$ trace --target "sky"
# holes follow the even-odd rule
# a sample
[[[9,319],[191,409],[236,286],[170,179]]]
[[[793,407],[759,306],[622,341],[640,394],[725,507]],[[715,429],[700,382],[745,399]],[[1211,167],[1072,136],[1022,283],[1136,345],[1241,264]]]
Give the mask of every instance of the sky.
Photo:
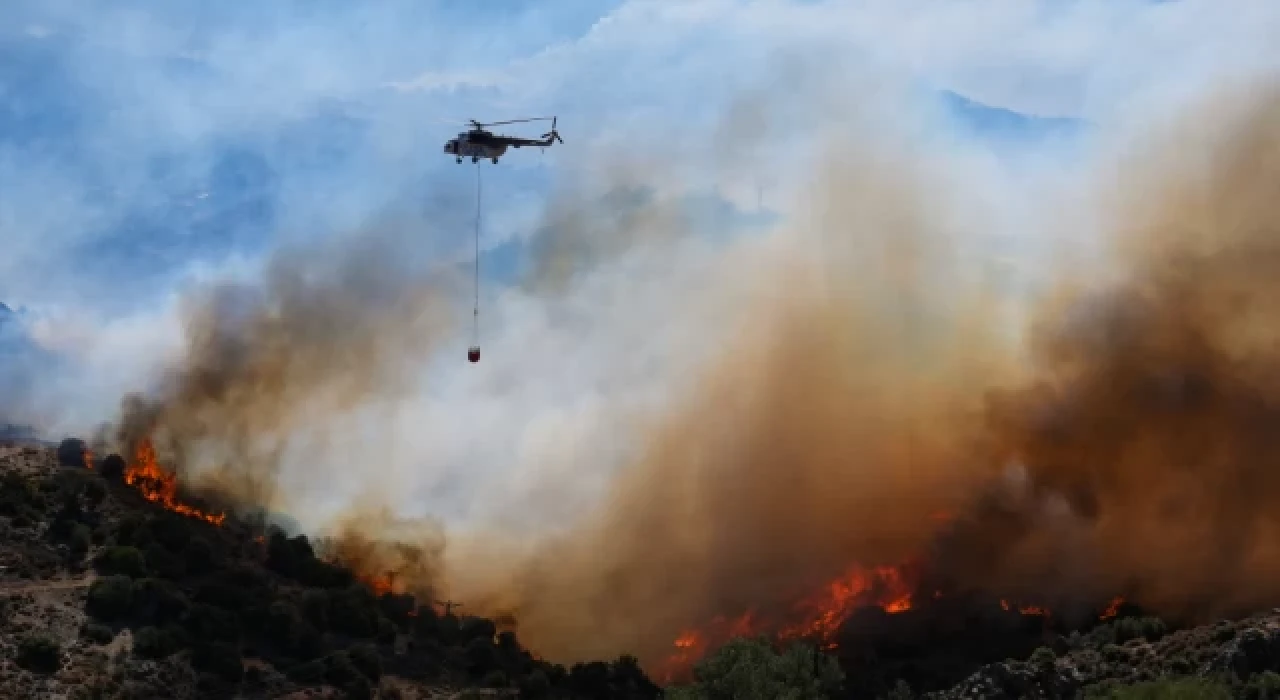
[[[619,217],[618,195],[677,202],[703,232],[756,230],[793,215],[816,162],[833,143],[868,127],[849,113],[851,104],[929,147],[964,154],[1006,174],[1024,167],[1048,182],[1090,154],[1091,135],[1159,111],[1160,106],[1219,78],[1274,67],[1280,6],[1267,1],[1009,0],[847,0],[605,0],[204,3],[187,0],[131,0],[107,4],[15,0],[0,6],[0,301],[25,312],[5,323],[23,326],[0,381],[16,382],[37,366],[58,376],[39,396],[7,411],[58,431],[82,430],[109,417],[122,393],[142,387],[182,344],[181,300],[195,284],[225,278],[252,279],[280,246],[327,240],[405,211],[422,225],[401,249],[405,256],[468,265],[475,201],[474,165],[456,163],[440,149],[467,122],[555,115],[565,143],[544,151],[511,151],[499,165],[482,164],[486,292],[486,337],[521,350],[482,364],[484,374],[424,356],[433,406],[396,424],[426,426],[402,448],[412,454],[429,440],[437,447],[429,468],[402,456],[406,469],[430,472],[404,498],[440,504],[459,520],[489,517],[513,501],[481,498],[529,454],[549,454],[604,428],[589,419],[625,376],[629,391],[647,397],[654,358],[677,352],[679,344],[660,333],[636,335],[634,324],[664,324],[663,302],[623,323],[601,301],[676,294],[656,283],[619,288],[636,270],[585,277],[562,309],[514,291],[564,207],[590,206]],[[997,237],[1013,256],[1028,234],[1012,224]],[[459,464],[489,464],[470,480],[458,477]],[[582,461],[619,449],[597,441]],[[634,268],[665,275],[658,262],[640,260]]]

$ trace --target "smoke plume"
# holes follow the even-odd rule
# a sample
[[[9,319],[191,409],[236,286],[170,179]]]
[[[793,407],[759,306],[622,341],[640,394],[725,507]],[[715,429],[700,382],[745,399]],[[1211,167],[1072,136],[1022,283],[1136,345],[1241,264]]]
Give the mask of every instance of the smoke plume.
[[[873,567],[927,555],[927,566],[956,585],[1036,600],[1095,604],[1123,592],[1160,613],[1197,619],[1276,601],[1277,538],[1275,421],[1280,387],[1274,325],[1280,217],[1272,192],[1280,177],[1280,104],[1274,91],[1221,92],[1145,134],[1138,148],[1098,162],[1088,181],[1091,216],[1069,217],[1046,201],[1036,220],[1046,234],[1073,223],[1094,222],[1098,229],[1074,231],[1082,246],[1102,241],[1103,259],[1080,266],[1063,257],[1030,315],[1019,315],[993,295],[975,258],[965,256],[966,234],[995,223],[965,204],[971,193],[962,178],[912,154],[845,145],[815,185],[810,217],[767,239],[744,244],[709,284],[743,285],[742,318],[724,320],[717,330],[732,339],[682,390],[683,399],[657,420],[639,427],[644,452],[619,475],[599,509],[568,534],[545,543],[491,586],[493,610],[513,609],[527,641],[553,657],[578,658],[630,652],[657,659],[683,627],[750,609],[782,609],[855,563]],[[959,515],[948,528],[939,527],[939,512]]]
[[[126,396],[113,442],[131,456],[142,439],[152,439],[163,460],[235,502],[252,506],[291,507],[286,494],[279,491],[279,468],[291,450],[304,460],[334,449],[333,438],[351,429],[352,414],[376,401],[390,402],[412,390],[414,365],[447,335],[455,319],[448,305],[456,296],[455,277],[447,268],[433,271],[397,251],[414,231],[412,221],[396,221],[358,235],[276,253],[256,283],[224,283],[205,288],[191,296],[185,312],[185,348],[178,365],[165,371],[155,392]]]
[[[928,566],[962,586],[1048,598],[1131,595],[1158,611],[1198,616],[1277,600],[1280,521],[1270,503],[1280,492],[1274,424],[1280,404],[1280,368],[1272,310],[1280,300],[1280,209],[1272,192],[1280,182],[1280,98],[1255,86],[1188,109],[1121,156],[1099,159],[1084,180],[1090,191],[1047,195],[1019,208],[992,200],[1009,183],[971,176],[979,165],[857,129],[832,132],[823,163],[784,223],[769,233],[712,246],[659,208],[618,219],[568,200],[550,209],[560,229],[527,291],[507,301],[507,314],[538,304],[565,337],[630,331],[633,350],[604,362],[592,416],[571,442],[595,445],[584,458],[555,450],[521,452],[521,484],[493,501],[548,517],[557,527],[521,539],[497,527],[406,534],[388,518],[346,519],[343,557],[379,573],[398,566],[407,586],[465,601],[469,612],[514,617],[522,639],[549,659],[568,660],[631,653],[656,660],[684,627],[750,607],[781,609],[856,563],[871,567],[926,555]],[[389,493],[425,476],[322,457],[353,430],[349,416],[373,403],[395,404],[413,390],[406,377],[451,334],[450,276],[397,260],[379,238],[360,237],[349,245],[278,256],[259,287],[214,289],[190,307],[185,358],[154,394],[127,402],[118,437],[125,446],[149,435],[164,447],[171,462],[253,502],[296,507],[306,498],[280,486],[290,464],[318,480],[352,471]],[[1011,219],[1045,241],[1077,236],[1082,247],[1102,242],[1102,257],[1082,265],[1063,255],[1039,283],[1052,291],[1027,309],[1007,298],[980,247],[986,233],[1007,229]],[[625,374],[665,389],[653,402],[624,400],[608,383]],[[513,381],[536,382],[513,361],[486,380],[500,403]],[[567,508],[584,479],[601,485],[591,507]],[[590,231],[611,232],[584,260],[575,246]],[[995,486],[1014,489],[1002,507],[991,506]],[[387,539],[423,547],[418,555],[384,545]],[[349,515],[371,506],[336,495]]]

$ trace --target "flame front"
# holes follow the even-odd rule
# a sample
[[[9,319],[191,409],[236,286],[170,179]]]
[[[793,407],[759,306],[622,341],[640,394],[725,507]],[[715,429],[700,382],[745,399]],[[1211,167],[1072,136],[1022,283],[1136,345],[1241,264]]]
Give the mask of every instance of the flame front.
[[[126,484],[131,485],[148,500],[160,504],[166,509],[184,515],[201,519],[216,525],[221,525],[225,520],[225,514],[209,514],[191,506],[181,503],[177,499],[177,482],[176,475],[162,468],[157,461],[155,450],[149,439],[143,439],[136,448],[133,461],[127,465],[124,476]]]
[[[789,617],[802,622],[782,625],[773,620],[760,618],[756,610],[749,610],[737,617],[718,616],[700,629],[685,630],[673,643],[675,650],[660,666],[656,675],[669,684],[687,674],[691,666],[710,651],[736,637],[764,634],[782,640],[807,638],[815,640],[822,650],[837,648],[836,634],[846,619],[858,608],[876,605],[891,615],[912,609],[911,585],[902,567],[882,566],[869,569],[854,565],[843,575],[827,584],[820,592],[795,604]]]

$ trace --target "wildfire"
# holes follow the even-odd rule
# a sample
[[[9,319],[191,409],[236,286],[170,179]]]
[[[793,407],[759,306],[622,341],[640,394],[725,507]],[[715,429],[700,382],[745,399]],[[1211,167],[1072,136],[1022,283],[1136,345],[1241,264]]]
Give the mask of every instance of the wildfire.
[[[94,457],[93,452],[87,448],[83,450],[84,460],[85,467],[91,470],[94,468]]]
[[[1121,597],[1115,597],[1109,604],[1099,619],[1105,621],[1117,617],[1120,606],[1125,603],[1125,598]]]
[[[207,521],[215,525],[221,525],[225,519],[225,514],[209,514],[177,501],[177,480],[174,474],[166,470],[158,464],[154,448],[149,439],[144,439],[139,443],[132,462],[127,465],[124,475],[125,482],[134,487],[148,500],[160,504],[168,510]]]
[[[875,606],[892,615],[912,610],[914,585],[913,566],[908,566],[851,567],[845,574],[828,584],[820,592],[793,605],[789,619],[801,621],[787,625],[772,624],[776,619],[760,619],[753,609],[735,618],[720,616],[700,628],[683,631],[673,642],[674,651],[661,665],[656,675],[668,683],[687,673],[691,665],[711,650],[735,637],[765,634],[780,640],[804,638],[814,640],[822,650],[837,649],[836,636],[842,625],[859,608]],[[1047,607],[1035,605],[1019,605],[1000,599],[1000,606],[1007,611],[1016,611],[1022,615],[1048,618],[1053,614]],[[1113,616],[1122,599],[1115,599],[1107,613]],[[937,590],[931,595],[935,599],[943,598],[943,591]]]
[[[379,597],[386,593],[395,593],[393,577],[390,575],[383,575],[370,577],[366,576],[358,576],[359,580],[366,585],[371,588],[375,595]]]
[[[1016,608],[1020,614],[1028,616],[1036,616],[1047,617],[1051,616],[1051,611],[1047,608],[1040,606],[1031,605],[1021,606],[1014,606],[1007,601],[1002,599],[1000,602],[1001,607],[1006,611],[1010,611]]]
[[[900,568],[881,566],[869,570],[855,566],[838,579],[829,583],[825,591],[795,605],[795,612],[800,613],[805,622],[782,629],[778,634],[779,638],[815,637],[824,648],[835,648],[834,637],[839,628],[855,609],[870,605],[877,605],[889,613],[900,613],[912,608],[911,589]]]
[[[764,634],[783,640],[806,638],[814,639],[822,650],[837,648],[836,633],[847,618],[858,608],[875,605],[892,615],[912,609],[911,586],[901,567],[882,566],[869,569],[855,565],[815,595],[793,605],[791,619],[801,619],[799,623],[782,625],[773,620],[759,618],[756,610],[750,610],[737,617],[718,616],[701,629],[686,630],[673,641],[675,651],[664,661],[658,674],[667,684],[686,672],[690,666],[714,647],[721,645],[736,637]]]

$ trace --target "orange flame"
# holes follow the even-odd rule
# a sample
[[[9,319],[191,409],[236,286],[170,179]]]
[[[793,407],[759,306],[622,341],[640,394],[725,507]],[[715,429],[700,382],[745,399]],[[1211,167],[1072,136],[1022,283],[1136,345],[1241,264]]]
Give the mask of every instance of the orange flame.
[[[135,452],[134,461],[126,467],[124,477],[125,483],[133,486],[148,500],[160,504],[168,510],[184,515],[201,519],[216,525],[221,525],[225,520],[225,514],[207,514],[198,509],[178,502],[177,497],[177,480],[175,475],[161,467],[157,462],[155,450],[149,439],[142,439]]]
[[[1125,603],[1125,598],[1121,597],[1115,597],[1109,604],[1099,619],[1105,621],[1117,617],[1121,605]]]
[[[83,451],[84,461],[85,467],[91,470],[94,469],[94,457],[93,453],[90,449],[86,448]]]
[[[867,568],[854,566],[815,595],[800,601],[792,609],[801,622],[789,625],[772,624],[767,620],[758,620],[756,610],[750,610],[735,618],[715,617],[700,630],[694,629],[684,631],[672,642],[675,650],[660,666],[656,674],[667,684],[687,674],[690,666],[713,648],[722,645],[735,637],[767,634],[781,640],[812,638],[824,651],[838,647],[835,637],[842,624],[857,608],[876,605],[891,615],[912,609],[911,586],[901,568],[889,566]]]

